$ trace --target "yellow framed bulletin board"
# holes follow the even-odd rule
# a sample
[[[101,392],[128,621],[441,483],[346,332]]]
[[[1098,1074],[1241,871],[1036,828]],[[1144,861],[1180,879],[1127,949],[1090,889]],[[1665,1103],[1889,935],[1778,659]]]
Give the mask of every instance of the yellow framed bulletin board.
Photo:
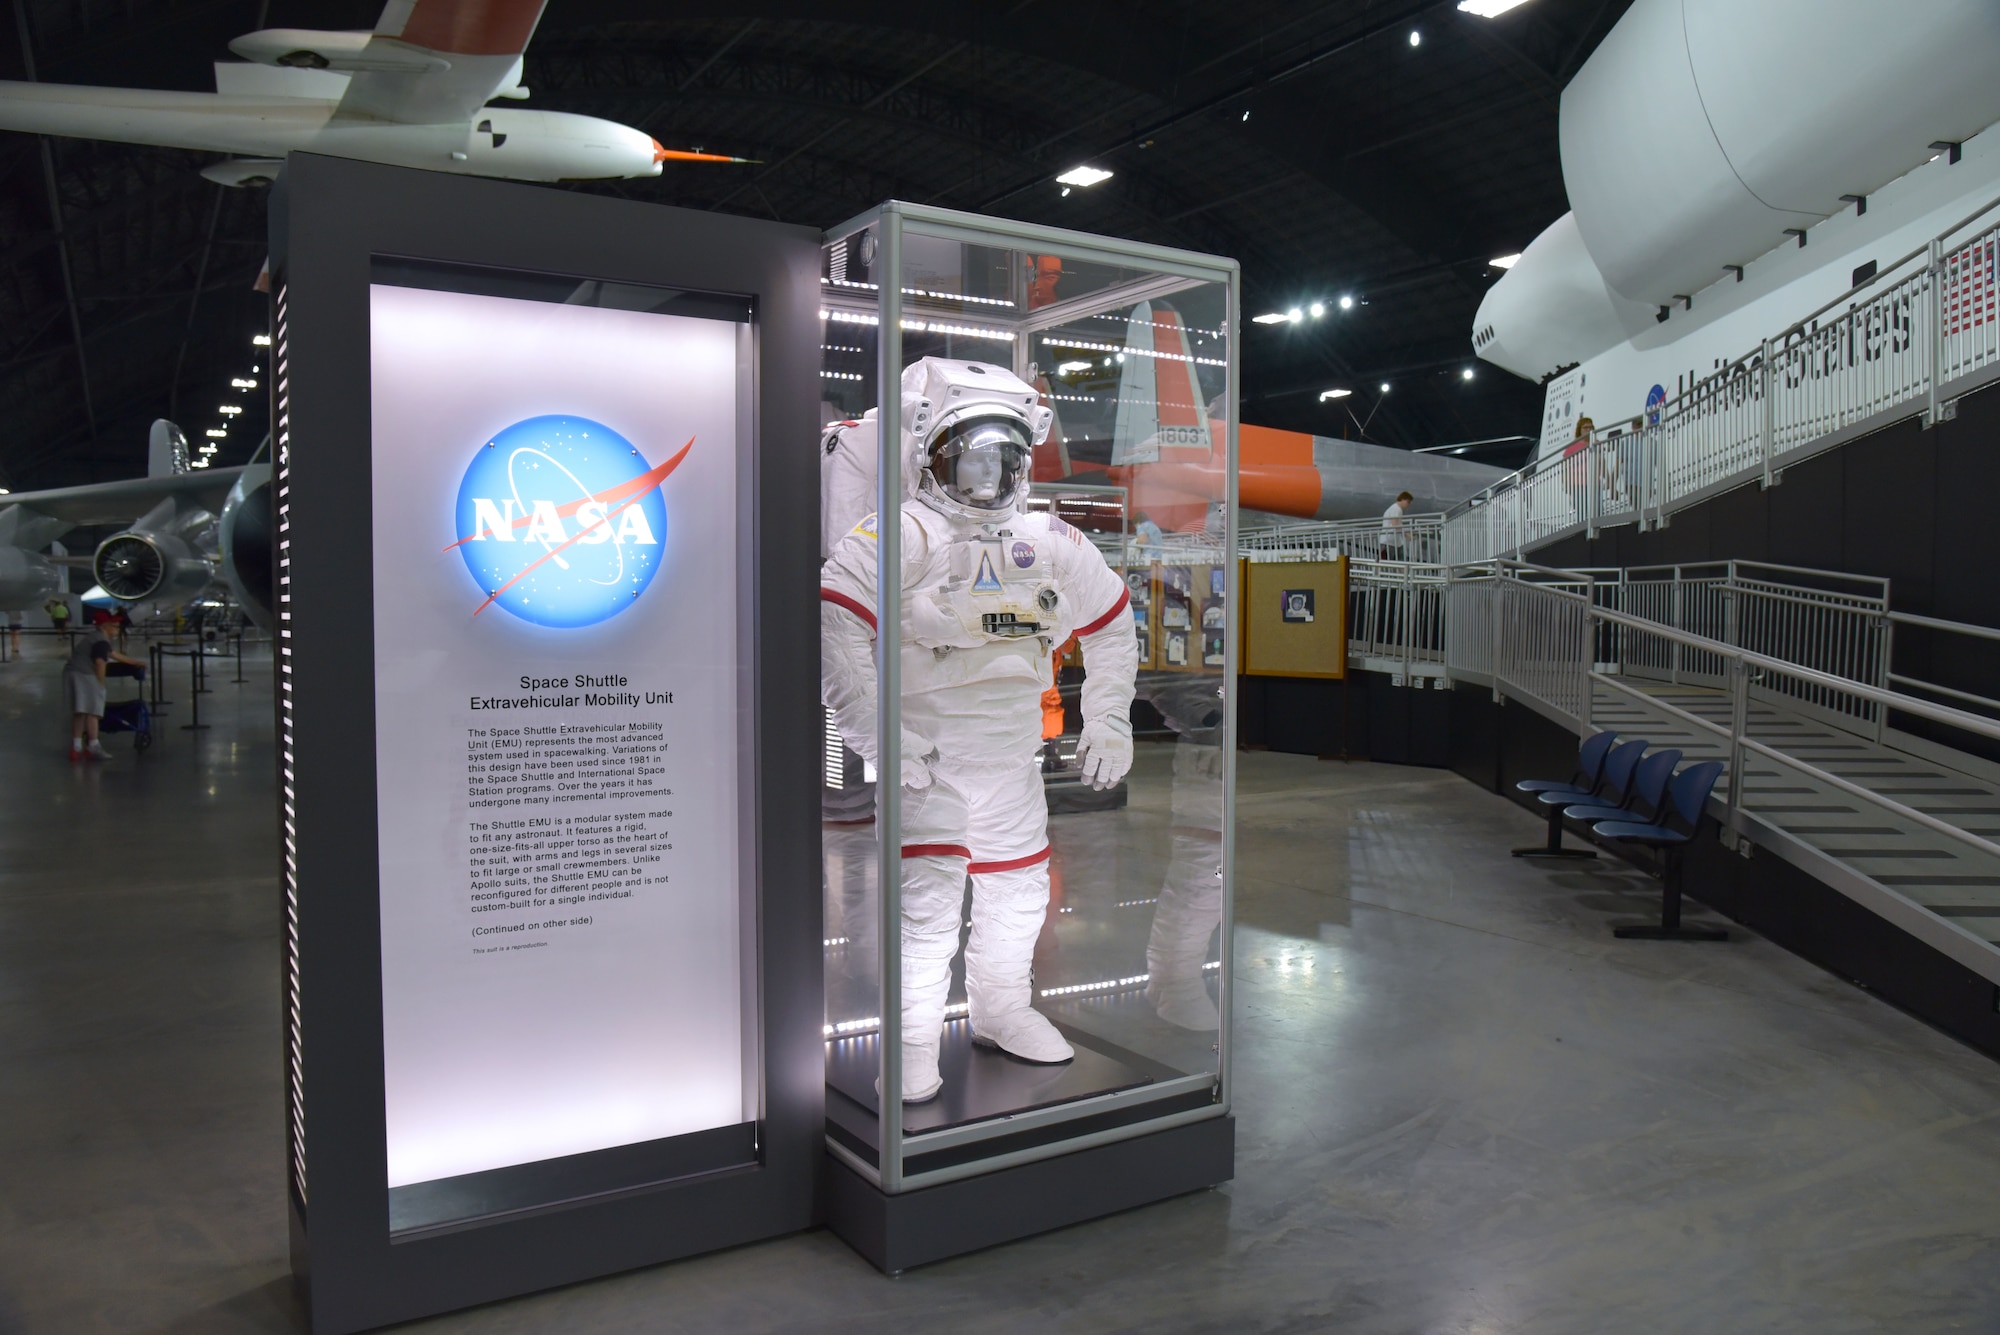
[[[1243,561],[1241,585],[1245,592],[1243,674],[1315,678],[1345,678],[1347,665],[1348,564],[1344,556],[1331,561],[1262,563]]]

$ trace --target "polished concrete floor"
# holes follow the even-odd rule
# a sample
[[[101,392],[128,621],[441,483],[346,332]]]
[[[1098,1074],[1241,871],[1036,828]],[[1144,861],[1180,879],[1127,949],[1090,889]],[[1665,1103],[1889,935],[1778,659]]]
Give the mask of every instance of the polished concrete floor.
[[[421,1332],[1106,1331],[1577,1332],[2000,1331],[2000,1067],[1755,937],[1709,946],[1613,941],[1608,926],[1649,909],[1648,884],[1612,867],[1533,866],[1501,852],[1539,837],[1534,818],[1444,772],[1261,754],[1241,757],[1237,1026],[1238,1179],[1226,1187],[886,1280],[818,1231],[417,1324]],[[297,1331],[285,1274],[269,689],[212,672],[203,732],[187,732],[184,686],[151,754],[82,769],[64,762],[55,665],[46,654],[0,668],[0,1333]]]

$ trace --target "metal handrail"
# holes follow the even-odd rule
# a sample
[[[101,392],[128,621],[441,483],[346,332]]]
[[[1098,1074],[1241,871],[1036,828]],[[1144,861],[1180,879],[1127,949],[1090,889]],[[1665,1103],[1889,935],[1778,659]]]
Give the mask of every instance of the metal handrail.
[[[1886,614],[1891,621],[1932,629],[1968,635],[1974,637],[2000,641],[2000,629],[1938,619],[1910,613],[1892,611]]]
[[[1586,628],[1575,664],[1584,684],[1574,711],[1524,678],[1518,668],[1523,653],[1511,647],[1516,639],[1534,639],[1537,648],[1548,644],[1547,618],[1494,616],[1492,670],[1495,695],[1510,691],[1527,696],[1572,717],[1581,729],[1590,726],[1591,698],[1598,686],[1638,699],[1726,742],[1728,753],[1726,781],[1721,797],[1729,839],[1741,841],[1745,793],[1744,766],[1746,753],[1767,757],[1888,812],[2000,858],[2000,845],[1802,760],[1749,735],[1748,699],[1753,682],[1764,684],[1780,679],[1878,706],[1878,726],[1891,709],[2000,741],[2000,722],[1868,682],[1863,682],[1601,605],[1592,586],[1582,593],[1519,576],[1523,573],[1552,575],[1576,582],[1581,573],[1514,562],[1488,562],[1496,587],[1523,590],[1523,594],[1579,613]],[[1613,671],[1599,671],[1593,659],[1606,627],[1676,645],[1676,663],[1684,653],[1710,656],[1723,666],[1730,706],[1730,722],[1727,728],[1617,680],[1623,661],[1612,662]],[[1557,670],[1553,681],[1564,694],[1573,691]],[[1886,623],[1885,613],[1869,618]]]
[[[1707,495],[1760,477],[1769,486],[1785,460],[1840,433],[1919,412],[1930,422],[1951,414],[1942,384],[1966,385],[1973,374],[2000,375],[2000,353],[1990,261],[2000,245],[2000,224],[1966,237],[1962,234],[2000,208],[1996,197],[1936,234],[1923,248],[1911,251],[1691,385],[1649,416],[1641,430],[1596,433],[1577,455],[1544,456],[1483,489],[1447,512],[1444,540],[1452,560],[1487,559],[1581,529],[1593,537],[1600,526],[1653,522]],[[1846,311],[1823,325],[1820,319],[1844,305]]]
[[[1984,852],[2000,857],[2000,846],[1978,835],[1899,802],[1746,736],[1737,738],[1719,724],[1626,685],[1604,674],[1592,672],[1593,680],[1637,699],[1690,725],[1709,732],[1773,761],[1782,764],[1899,816],[1964,842]],[[1738,806],[1725,802],[1733,823]]]
[[[1956,710],[1759,653],[1601,607],[1592,607],[1587,614],[1593,619],[1621,625],[1732,660],[1882,704],[1896,710],[1950,725],[2000,741],[2000,721],[1990,720],[1960,710]]]

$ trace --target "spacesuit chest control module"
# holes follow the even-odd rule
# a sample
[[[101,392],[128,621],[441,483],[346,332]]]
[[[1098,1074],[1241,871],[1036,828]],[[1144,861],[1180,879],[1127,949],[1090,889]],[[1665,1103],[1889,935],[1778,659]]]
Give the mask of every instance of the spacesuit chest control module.
[[[1051,653],[1073,635],[1081,642],[1085,674],[1078,759],[1087,782],[1102,789],[1118,784],[1132,763],[1130,712],[1137,668],[1136,636],[1125,583],[1081,533],[1052,515],[1024,512],[1034,447],[1048,434],[1051,415],[1032,388],[1003,367],[924,357],[902,376],[901,634],[902,1000],[903,1098],[916,1103],[937,1095],[945,1008],[967,874],[974,890],[964,972],[973,1041],[1033,1062],[1067,1062],[1074,1054],[1059,1030],[1030,1006],[1032,955],[1049,901],[1047,810],[1039,767],[1041,693],[1052,678]],[[821,576],[823,696],[849,746],[873,764],[878,758],[875,666],[877,517],[870,514],[833,545]]]

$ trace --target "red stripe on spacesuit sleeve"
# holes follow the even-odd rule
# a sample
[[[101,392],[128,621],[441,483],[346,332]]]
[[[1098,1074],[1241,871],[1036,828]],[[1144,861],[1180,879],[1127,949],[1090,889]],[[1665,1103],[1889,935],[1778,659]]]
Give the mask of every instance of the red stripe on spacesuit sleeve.
[[[981,862],[970,862],[967,873],[974,874],[1002,872],[1029,867],[1048,860],[1051,855],[1051,848],[1046,846],[1038,852],[1024,857],[1001,861]]]
[[[865,622],[873,632],[878,628],[876,616],[860,602],[844,594],[823,587],[820,591],[821,600],[845,608]]]
[[[901,856],[906,859],[918,857],[941,856],[970,859],[969,849],[961,845],[947,844],[916,844],[902,846]]]
[[[1074,633],[1080,637],[1092,634],[1106,626],[1129,605],[1129,589],[1122,591],[1120,596],[1111,608],[1099,617]]]

